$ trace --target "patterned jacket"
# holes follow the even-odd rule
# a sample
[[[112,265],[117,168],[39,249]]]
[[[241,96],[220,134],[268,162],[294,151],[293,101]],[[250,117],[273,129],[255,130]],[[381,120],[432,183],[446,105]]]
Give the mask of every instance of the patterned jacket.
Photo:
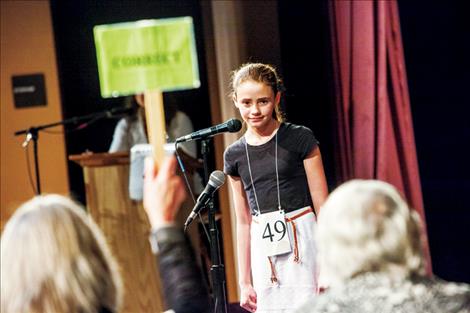
[[[395,281],[383,274],[373,273],[366,273],[353,278],[342,286],[335,287],[316,297],[311,299],[296,312],[300,313],[317,312],[372,313],[380,312],[385,313],[397,312],[458,313],[470,312],[470,285],[447,282],[437,278],[417,277],[405,280]]]

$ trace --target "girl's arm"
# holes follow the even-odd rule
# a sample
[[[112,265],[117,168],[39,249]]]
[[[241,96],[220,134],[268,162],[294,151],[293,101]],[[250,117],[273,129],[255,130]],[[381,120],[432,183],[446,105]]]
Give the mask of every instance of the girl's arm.
[[[319,212],[321,207],[325,201],[328,195],[328,190],[323,166],[320,149],[318,146],[314,148],[304,160],[304,166],[308,182],[310,194],[313,202],[315,212],[318,217]]]
[[[237,227],[237,245],[238,257],[239,279],[239,283],[241,291],[240,304],[241,306],[251,312],[256,311],[256,294],[253,288],[251,278],[251,251],[250,230],[252,217],[249,208],[244,188],[240,178],[232,176],[228,176],[233,194],[236,215]]]

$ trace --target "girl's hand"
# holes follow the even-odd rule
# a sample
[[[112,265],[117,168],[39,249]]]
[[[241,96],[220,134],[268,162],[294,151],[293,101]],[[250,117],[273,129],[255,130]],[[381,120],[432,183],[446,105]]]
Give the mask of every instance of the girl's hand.
[[[248,285],[241,286],[241,293],[240,306],[250,312],[255,312],[257,308],[257,296],[255,290],[254,291],[252,284]]]

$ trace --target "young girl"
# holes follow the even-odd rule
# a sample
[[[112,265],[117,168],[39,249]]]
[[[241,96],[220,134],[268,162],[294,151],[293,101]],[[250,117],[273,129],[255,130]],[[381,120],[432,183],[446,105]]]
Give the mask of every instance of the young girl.
[[[313,233],[315,226],[315,217],[327,196],[327,187],[318,143],[311,130],[305,127],[284,122],[280,108],[281,82],[274,68],[265,64],[246,64],[232,74],[232,92],[233,100],[247,126],[244,136],[227,148],[224,154],[224,169],[229,178],[234,197],[237,222],[239,281],[241,292],[240,306],[250,311],[290,312],[315,294],[317,290],[316,274],[317,270],[315,263],[316,251],[313,240]]]

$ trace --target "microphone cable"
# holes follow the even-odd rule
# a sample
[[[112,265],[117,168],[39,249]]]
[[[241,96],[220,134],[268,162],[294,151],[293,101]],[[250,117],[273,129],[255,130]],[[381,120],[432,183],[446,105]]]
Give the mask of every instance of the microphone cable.
[[[26,161],[28,177],[30,185],[35,195],[39,194],[38,193],[38,191],[37,187],[33,181],[30,161],[29,150],[29,145],[26,145],[24,148]]]
[[[178,151],[178,143],[179,142],[175,141],[175,152],[177,160],[183,175],[187,189],[189,192],[194,205],[196,204],[196,199],[192,190],[182,159],[179,154]],[[200,223],[203,228],[205,234],[209,243],[211,243],[211,240],[208,232],[206,228],[202,217],[200,212],[197,212],[200,222]],[[185,226],[184,231],[186,234],[187,228]]]

